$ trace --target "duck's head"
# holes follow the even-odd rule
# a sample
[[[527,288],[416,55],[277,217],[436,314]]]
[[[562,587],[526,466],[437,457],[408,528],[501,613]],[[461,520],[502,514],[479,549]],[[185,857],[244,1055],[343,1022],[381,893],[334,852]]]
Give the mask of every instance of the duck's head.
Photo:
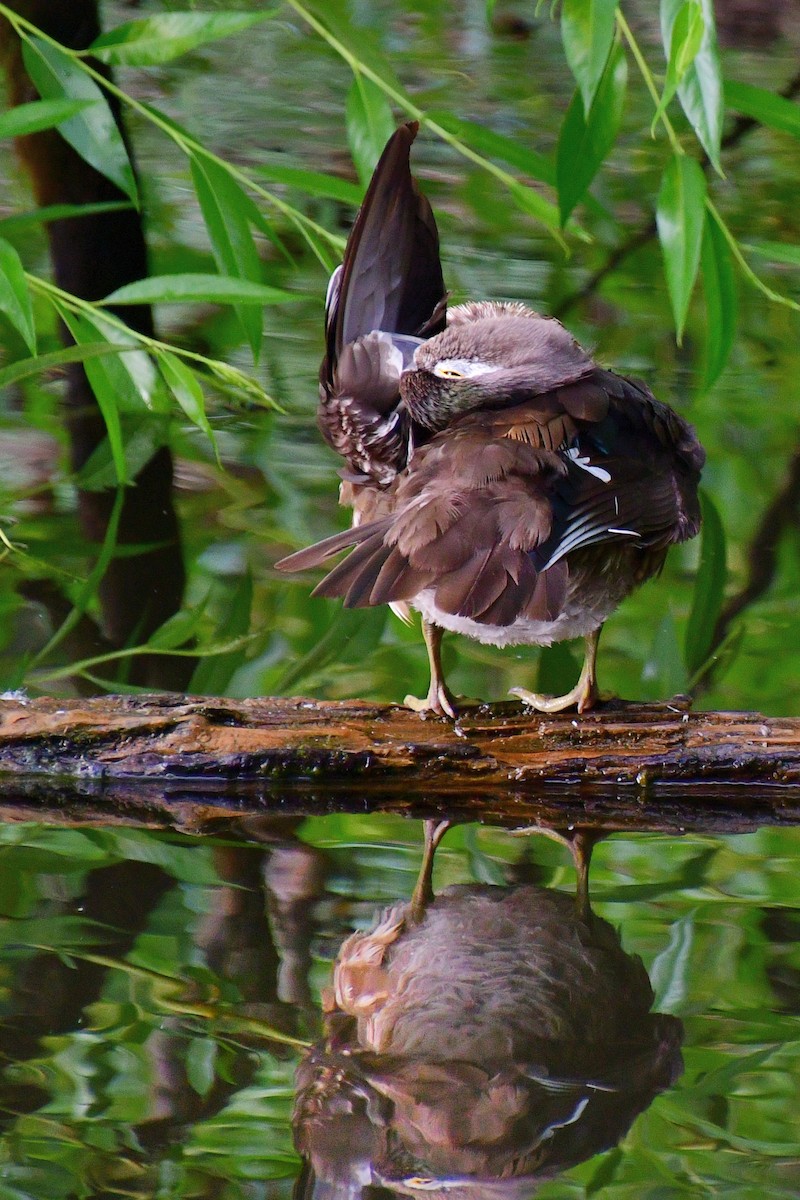
[[[448,315],[447,329],[421,343],[415,350],[412,361],[400,378],[402,400],[412,419],[427,429],[438,431],[462,414],[483,408],[491,409],[520,403],[549,390],[572,383],[592,369],[592,360],[559,321],[541,316],[519,304],[476,303],[454,308]]]

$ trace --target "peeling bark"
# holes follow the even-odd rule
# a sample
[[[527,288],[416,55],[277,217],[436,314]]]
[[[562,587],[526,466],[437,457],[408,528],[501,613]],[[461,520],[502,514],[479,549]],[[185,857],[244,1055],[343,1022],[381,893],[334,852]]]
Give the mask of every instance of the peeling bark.
[[[512,826],[538,822],[558,826],[573,824],[609,829],[746,830],[767,823],[800,823],[800,720],[745,713],[692,713],[683,697],[664,705],[612,703],[584,716],[531,714],[510,703],[471,709],[455,723],[416,715],[400,707],[297,699],[214,700],[159,696],[122,696],[80,700],[7,698],[0,701],[0,816],[10,819],[50,816],[73,821],[101,819],[200,830],[224,814],[390,811],[416,816],[439,814]]]

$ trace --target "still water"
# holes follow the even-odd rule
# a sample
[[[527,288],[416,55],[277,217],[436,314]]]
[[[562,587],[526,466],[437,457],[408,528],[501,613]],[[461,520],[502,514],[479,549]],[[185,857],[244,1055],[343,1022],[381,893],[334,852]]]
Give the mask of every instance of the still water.
[[[397,817],[340,815],[301,818],[251,817],[218,821],[201,837],[128,828],[9,824],[0,828],[0,980],[2,1011],[1,1200],[114,1196],[254,1198],[280,1196],[356,1197],[391,1183],[396,1194],[549,1198],[796,1197],[800,1191],[800,831],[772,827],[737,836],[611,835],[595,845],[590,877],[591,913],[576,901],[576,870],[567,848],[547,838],[470,825],[449,829],[436,853],[434,891],[460,884],[415,924],[406,909],[422,859],[422,823]],[[377,937],[348,942],[332,994],[333,959],[353,930],[368,931],[388,908]],[[295,1144],[311,1155],[317,1173],[302,1172]]]

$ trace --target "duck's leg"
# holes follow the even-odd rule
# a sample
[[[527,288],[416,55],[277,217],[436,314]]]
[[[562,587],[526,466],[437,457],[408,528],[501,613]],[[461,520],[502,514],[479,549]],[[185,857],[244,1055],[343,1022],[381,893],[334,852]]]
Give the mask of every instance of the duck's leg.
[[[424,821],[424,844],[423,857],[418,877],[410,903],[410,914],[412,923],[419,924],[422,920],[428,906],[434,898],[432,886],[432,875],[435,852],[442,838],[453,822],[447,820],[437,821],[432,818]]]
[[[510,689],[512,695],[519,697],[524,704],[540,712],[559,712],[574,706],[580,714],[593,708],[599,696],[596,678],[596,660],[601,627],[585,637],[585,652],[583,664],[579,678],[574,688],[563,696],[556,697],[535,693],[519,687]]]
[[[407,695],[404,702],[406,706],[419,713],[432,712],[440,716],[448,716],[455,721],[456,715],[453,697],[445,683],[441,662],[441,643],[444,629],[422,619],[422,632],[428,654],[430,670],[430,684],[427,697],[422,699]]]

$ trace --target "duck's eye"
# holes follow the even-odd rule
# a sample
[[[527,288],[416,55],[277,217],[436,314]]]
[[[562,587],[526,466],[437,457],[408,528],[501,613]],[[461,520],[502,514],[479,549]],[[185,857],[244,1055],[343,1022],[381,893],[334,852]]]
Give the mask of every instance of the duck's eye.
[[[447,379],[460,379],[465,377],[465,372],[458,367],[450,363],[443,362],[435,364],[433,372],[436,376]]]

